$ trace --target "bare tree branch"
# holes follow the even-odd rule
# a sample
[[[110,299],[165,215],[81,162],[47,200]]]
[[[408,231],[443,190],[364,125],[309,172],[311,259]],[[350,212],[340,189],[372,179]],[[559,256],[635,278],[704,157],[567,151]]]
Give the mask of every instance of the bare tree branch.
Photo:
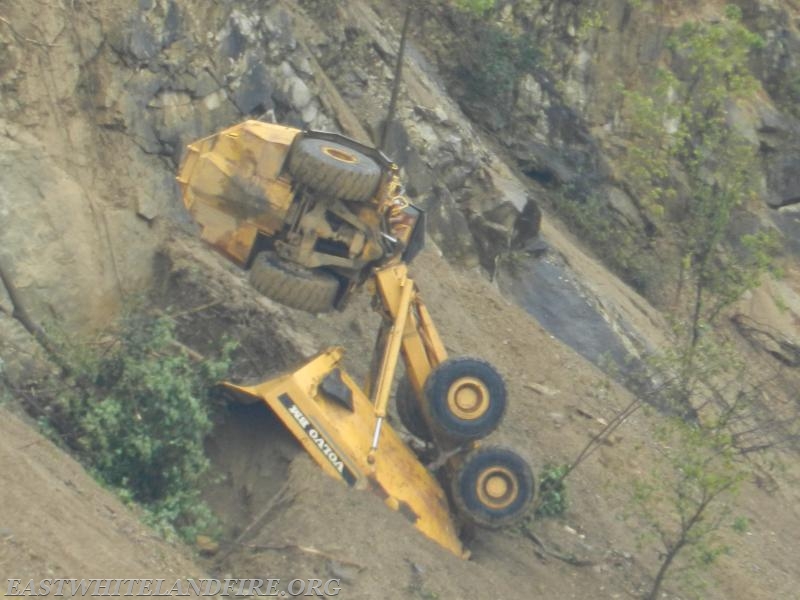
[[[70,369],[59,353],[55,345],[40,326],[31,318],[20,296],[16,287],[13,283],[5,268],[0,263],[0,280],[6,289],[12,304],[13,308],[12,316],[19,321],[44,349],[52,360],[65,372],[69,372]]]

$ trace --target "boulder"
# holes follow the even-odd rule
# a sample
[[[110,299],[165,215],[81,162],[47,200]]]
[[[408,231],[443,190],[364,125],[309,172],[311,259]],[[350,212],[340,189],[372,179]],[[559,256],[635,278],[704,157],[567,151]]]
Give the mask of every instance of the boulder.
[[[466,217],[458,208],[453,197],[448,188],[440,185],[435,185],[430,193],[421,203],[422,207],[427,211],[428,233],[434,241],[450,259],[470,267],[478,265],[480,261],[478,252],[475,247],[470,226]]]
[[[0,230],[0,258],[32,317],[41,324],[56,322],[62,327],[79,329],[102,325],[118,310],[128,294],[133,294],[139,285],[148,282],[151,256],[159,236],[130,210],[108,210],[97,197],[85,190],[79,181],[55,163],[46,148],[24,131],[8,126],[6,135],[0,137],[0,210],[3,226]]]

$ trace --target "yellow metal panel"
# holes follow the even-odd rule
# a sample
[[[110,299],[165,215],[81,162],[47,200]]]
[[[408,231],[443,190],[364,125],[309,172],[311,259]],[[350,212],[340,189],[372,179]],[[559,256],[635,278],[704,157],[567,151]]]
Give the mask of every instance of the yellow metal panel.
[[[202,227],[201,238],[212,245],[241,266],[247,262],[258,232],[257,228],[253,224],[245,223],[241,227],[235,218],[206,202],[198,202],[194,205],[193,216]]]
[[[441,339],[426,306],[418,294],[416,298],[415,306],[420,322],[420,335],[424,336],[425,344],[428,349],[433,365],[437,365],[443,362],[447,359],[447,353],[444,344]]]
[[[272,205],[284,212],[288,211],[290,205],[293,200],[293,194],[290,183],[286,180],[282,179],[270,180],[264,184],[266,195]]]
[[[467,556],[451,519],[446,495],[437,481],[389,425],[384,423],[379,449],[372,465],[368,461],[375,421],[374,407],[356,384],[339,366],[342,355],[341,348],[333,348],[316,356],[294,372],[253,386],[225,385],[231,390],[262,399],[276,414],[325,472],[357,488],[369,487],[383,498],[388,506],[403,513],[423,534],[460,557]],[[341,380],[352,393],[353,411],[320,391],[320,382],[335,369],[340,369]]]
[[[293,193],[289,182],[279,177],[291,144],[299,130],[292,128],[250,120],[191,144],[179,171],[178,180],[182,189],[184,203],[194,219],[203,229],[202,237],[240,265],[244,265],[249,257],[259,231],[272,236],[282,225],[293,199]]]
[[[257,172],[266,179],[276,179],[283,168],[288,150],[299,130],[278,125],[263,123],[256,121],[248,121],[243,124],[243,146],[252,152],[257,168]]]
[[[249,132],[263,140],[269,141],[289,146],[300,131],[296,128],[286,126],[272,123],[267,123],[255,120],[249,120],[240,125]]]

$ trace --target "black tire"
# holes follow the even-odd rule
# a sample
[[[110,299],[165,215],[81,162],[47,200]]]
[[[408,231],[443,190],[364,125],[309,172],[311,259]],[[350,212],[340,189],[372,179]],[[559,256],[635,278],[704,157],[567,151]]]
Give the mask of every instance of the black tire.
[[[284,261],[271,251],[263,251],[256,255],[250,270],[250,281],[254,288],[267,297],[287,306],[313,313],[327,312],[333,309],[340,287],[340,281],[333,275],[324,271],[307,269]]]
[[[424,390],[426,401],[424,408],[435,437],[458,443],[466,442],[484,437],[496,429],[502,420],[506,410],[507,400],[505,384],[499,373],[488,362],[470,358],[457,358],[444,361],[433,370],[426,381]]]
[[[359,151],[337,143],[315,138],[303,138],[292,147],[289,158],[289,171],[296,181],[306,185],[316,191],[328,194],[337,198],[354,201],[366,201],[374,197],[382,175],[381,168],[375,161]]]
[[[535,481],[531,468],[525,460],[512,450],[497,446],[478,447],[468,454],[450,476],[450,496],[458,515],[468,523],[491,529],[496,529],[515,524],[524,518],[531,509],[535,494]]]
[[[395,396],[395,403],[398,415],[401,422],[407,430],[411,434],[423,441],[429,442],[433,439],[408,377],[404,376],[399,382]]]

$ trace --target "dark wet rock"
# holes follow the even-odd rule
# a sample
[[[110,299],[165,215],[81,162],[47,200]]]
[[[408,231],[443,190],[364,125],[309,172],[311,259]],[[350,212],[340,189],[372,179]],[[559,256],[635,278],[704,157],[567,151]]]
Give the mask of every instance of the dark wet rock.
[[[475,170],[472,165],[458,164],[446,170],[442,179],[444,184],[449,188],[458,190],[465,186]],[[453,161],[456,160],[455,155],[453,155]]]
[[[201,99],[217,91],[221,88],[220,82],[210,73],[207,70],[203,69],[198,71],[188,71],[178,76],[175,81],[175,88],[179,90],[186,90],[195,99]]]
[[[508,238],[515,229],[515,225],[521,213],[514,204],[509,201],[504,201],[482,214],[483,217],[489,222],[494,224],[500,227],[507,232]]]
[[[165,49],[181,37],[183,24],[180,9],[174,0],[166,2],[139,2],[140,11],[121,21],[117,29],[109,33],[108,40],[111,46],[126,63],[132,65],[148,65]]]
[[[416,152],[412,147],[411,141],[402,122],[396,119],[392,119],[388,126],[382,121],[379,126],[372,128],[372,135],[373,139],[379,140],[383,132],[383,128],[386,127],[385,141],[382,148],[385,154],[400,166],[408,168],[409,159],[411,154],[416,154]]]
[[[245,115],[264,113],[273,108],[274,104],[272,100],[273,87],[267,69],[259,62],[252,62],[248,69],[240,79],[232,95],[232,100],[241,113]]]
[[[530,196],[522,210],[518,215],[513,225],[511,245],[512,249],[528,248],[535,252],[543,251],[546,246],[542,247],[533,248],[532,243],[537,240],[541,226],[542,216],[541,210],[537,202]]]
[[[221,58],[235,61],[239,59],[245,50],[248,40],[246,36],[242,33],[240,25],[239,27],[234,21],[231,26],[228,34],[224,36],[220,43],[219,48]]]
[[[767,202],[771,207],[780,207],[800,203],[800,145],[789,145],[767,164],[767,180],[769,191]]]
[[[433,187],[437,183],[437,179],[434,173],[415,151],[408,153],[405,166],[407,176],[405,177],[408,194],[413,197],[419,197],[429,193]]]
[[[790,114],[778,111],[774,106],[763,104],[756,107],[756,114],[752,115],[742,111],[733,111],[733,125],[754,143],[758,145],[766,181],[766,194],[765,201],[769,207],[777,208],[800,202],[800,140],[800,120]]]
[[[774,330],[744,315],[738,314],[732,317],[732,321],[740,333],[752,344],[773,357],[785,365],[791,367],[800,367],[800,345],[786,337],[782,332]]]
[[[490,273],[494,271],[497,258],[510,249],[511,237],[511,232],[509,228],[501,224],[488,220],[484,214],[474,214],[469,219],[469,225],[476,244],[481,265]]]
[[[131,24],[129,36],[124,40],[123,45],[120,49],[124,52],[131,55],[135,59],[141,62],[146,62],[154,58],[160,50],[160,41],[156,36],[154,31],[147,24],[144,20],[137,19]]]
[[[518,262],[504,266],[497,275],[501,289],[527,310],[550,333],[596,365],[605,368],[610,360],[625,372],[633,364],[630,352],[620,335],[634,335],[624,323],[614,322],[611,316],[606,313],[593,295],[589,293],[559,257],[549,254],[545,258],[521,257]]]
[[[568,183],[578,177],[575,169],[566,162],[552,147],[547,144],[533,140],[516,141],[511,145],[510,150],[522,171],[525,175],[546,186],[561,185]]]
[[[436,177],[433,170],[422,158],[410,139],[402,122],[394,118],[389,125],[383,152],[404,170],[404,180],[408,194],[413,198],[418,198],[430,193],[435,184],[441,183],[441,179]],[[373,139],[380,139],[380,127],[375,127],[371,134]]]
[[[785,207],[772,213],[772,220],[784,235],[784,244],[786,248],[796,256],[800,256],[800,204]]]
[[[421,205],[427,211],[428,233],[447,256],[466,265],[475,266],[479,263],[479,254],[475,246],[469,223],[466,216],[459,210],[451,193],[446,187],[437,184]]]
[[[624,218],[629,226],[639,229],[644,229],[645,223],[638,207],[630,196],[623,190],[615,186],[606,185],[601,188],[601,195],[607,202],[611,208]]]

